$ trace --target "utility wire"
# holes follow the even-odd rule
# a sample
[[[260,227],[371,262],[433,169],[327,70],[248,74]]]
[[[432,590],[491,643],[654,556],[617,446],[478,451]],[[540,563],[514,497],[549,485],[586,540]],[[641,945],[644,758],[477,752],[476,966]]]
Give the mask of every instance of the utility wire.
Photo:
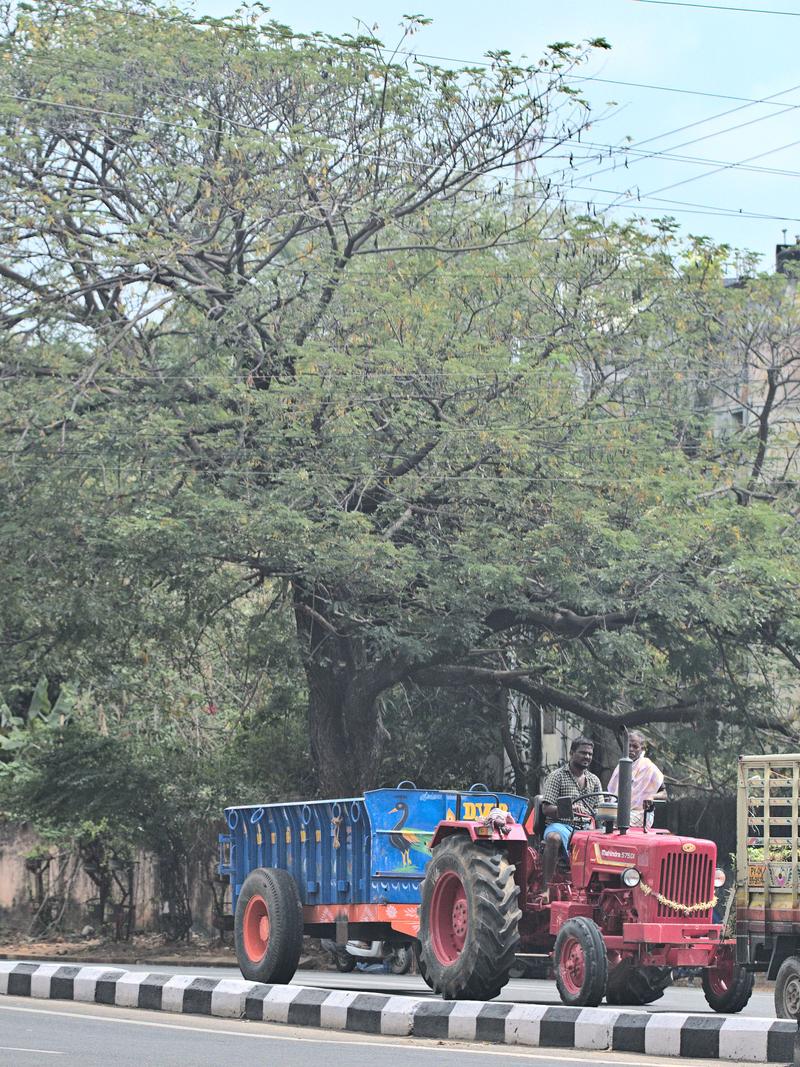
[[[32,97],[19,94],[0,94],[0,99],[11,99],[63,109],[137,121],[141,121],[141,117],[114,111],[75,104],[68,104],[41,97]],[[365,153],[360,156],[361,159],[368,159],[386,166],[426,168],[439,167],[445,164],[445,160],[418,160],[400,161]],[[758,218],[771,221],[800,221],[795,217],[774,215],[730,209],[730,214],[740,217]],[[194,133],[200,132],[201,128],[189,126],[160,119],[153,116],[150,120],[163,125]],[[657,158],[678,148],[707,139],[704,137],[685,142],[678,146],[649,154],[645,158]],[[722,133],[735,131],[752,124],[775,116],[775,114],[754,119],[747,123],[738,124],[723,131],[708,136],[716,136]],[[752,156],[749,160],[727,163],[707,173],[712,174],[720,170],[735,168],[761,156]],[[536,162],[549,157],[549,150],[545,149],[539,156],[525,158],[521,162]],[[587,176],[583,176],[583,180],[588,180],[617,168],[604,168]],[[595,206],[604,210],[618,206],[613,202],[609,204],[596,204]],[[624,197],[621,206],[634,199],[633,194],[618,194]],[[553,148],[569,143],[561,139],[553,138]],[[666,186],[645,195],[645,199],[649,196],[676,186]],[[719,215],[721,211],[713,206],[709,206],[709,214]],[[247,127],[265,135],[269,132],[254,127]],[[680,213],[703,214],[702,210],[693,210]],[[614,145],[606,147],[624,153],[626,148],[614,149]],[[568,173],[567,168],[548,173]],[[790,105],[784,110],[792,110],[800,105]],[[695,161],[701,164],[705,161],[699,156]],[[698,175],[693,181],[706,175]],[[487,191],[486,196],[492,195]]]
[[[680,85],[661,85],[644,81],[628,81],[618,78],[602,78],[595,75],[576,75],[570,74],[570,81],[590,81],[605,85],[621,85],[630,89],[644,89],[662,93],[675,93],[685,96],[697,96],[715,100],[731,100],[741,103],[766,103],[771,97],[758,99],[748,96],[739,96],[729,93],[716,93],[698,89],[688,89]],[[425,52],[412,51],[408,49],[395,49],[375,46],[378,51],[396,55],[406,55],[410,58],[436,60],[448,63],[458,63],[473,66],[492,67],[492,62],[488,60],[471,60],[459,59],[450,55],[435,55]],[[40,66],[44,63],[50,63],[61,72],[64,68],[64,60],[59,57],[43,57],[37,54],[35,66]],[[107,70],[111,74],[119,74],[119,67],[109,64],[95,63],[94,68],[98,70]],[[180,97],[174,99],[186,99]]]
[[[753,155],[735,163],[722,165],[715,168],[702,174],[693,176],[646,193],[645,197],[655,195],[716,174],[737,166],[741,163],[748,163],[754,160],[795,147],[800,144],[800,140],[796,140],[787,144]]]
[[[794,17],[800,17],[800,12],[783,10],[767,9],[758,9],[746,7],[689,2],[689,0],[634,0],[634,2],[663,6],[691,8],[698,9],[725,11],[765,15],[774,15]]]
[[[643,162],[646,158],[654,159],[667,158],[673,153],[680,149],[718,136],[737,131],[781,115],[799,107],[800,105],[786,105],[782,110],[765,115],[695,138],[685,141],[662,150],[658,150],[641,156],[631,162]],[[693,123],[661,135],[649,138],[645,141],[635,143],[631,148],[637,150],[640,146],[692,127],[743,109],[735,108],[727,112],[723,112],[699,123]],[[607,166],[588,175],[583,175],[583,180],[590,180],[617,168]],[[778,96],[800,89],[799,85],[773,95]],[[617,150],[623,153],[627,150],[623,147]]]

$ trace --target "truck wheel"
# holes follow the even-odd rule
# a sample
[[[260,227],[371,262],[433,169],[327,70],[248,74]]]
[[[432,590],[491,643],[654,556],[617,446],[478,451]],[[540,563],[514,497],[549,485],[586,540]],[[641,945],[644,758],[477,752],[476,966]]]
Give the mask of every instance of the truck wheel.
[[[754,974],[735,963],[734,957],[730,956],[721,961],[718,966],[704,969],[702,973],[702,985],[706,1001],[713,1010],[722,1013],[738,1013],[748,1004],[754,985]]]
[[[774,994],[776,1017],[786,1019],[797,1019],[800,1014],[800,959],[796,956],[790,956],[783,961],[777,973]]]
[[[517,904],[518,888],[514,880],[515,868],[503,851],[490,851],[462,835],[452,835],[436,846],[422,885],[420,917],[420,973],[429,986],[446,999],[489,1000],[495,998],[508,980],[519,938],[518,926],[521,914]]]
[[[608,976],[608,961],[606,947],[599,929],[593,921],[584,917],[578,917],[565,921],[558,934],[554,948],[554,968],[557,986],[562,1002],[571,1006],[598,1006],[605,996]]]
[[[303,925],[302,907],[295,881],[286,870],[257,868],[248,875],[241,889],[237,902],[234,925],[236,954],[241,972],[246,979],[260,982],[284,984],[289,982],[296,971],[302,947]]]
[[[622,1005],[643,1006],[654,1002],[662,997],[666,988],[671,984],[671,969],[664,967],[641,967],[630,968],[622,978],[615,982],[614,971],[609,976],[605,999],[608,1005]]]

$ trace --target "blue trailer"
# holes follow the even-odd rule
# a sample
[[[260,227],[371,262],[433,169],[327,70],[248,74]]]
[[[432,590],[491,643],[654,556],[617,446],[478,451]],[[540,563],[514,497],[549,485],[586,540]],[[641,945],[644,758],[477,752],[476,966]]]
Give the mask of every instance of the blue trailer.
[[[303,933],[344,943],[350,939],[410,944],[418,936],[420,889],[431,854],[431,840],[440,822],[480,822],[496,807],[508,812],[517,824],[524,821],[529,802],[524,798],[475,785],[467,790],[422,790],[405,781],[395,789],[370,790],[361,797],[328,800],[229,807],[225,813],[229,833],[220,836],[220,873],[230,880],[237,958],[244,977],[257,981],[283,983],[291,981],[299,960]]]

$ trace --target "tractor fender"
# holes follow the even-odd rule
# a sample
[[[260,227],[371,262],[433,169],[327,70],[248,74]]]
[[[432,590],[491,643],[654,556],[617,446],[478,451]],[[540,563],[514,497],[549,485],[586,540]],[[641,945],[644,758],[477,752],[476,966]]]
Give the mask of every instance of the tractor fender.
[[[488,836],[485,832],[486,828],[482,822],[445,820],[439,823],[433,835],[431,842],[431,849],[450,836],[461,835],[468,836],[472,841],[480,843],[491,843],[502,846],[508,850],[510,858],[515,862],[523,855],[528,843],[527,835],[523,826],[517,823],[510,824],[504,828],[505,832],[494,830]]]
[[[562,926],[567,920],[578,917],[582,917],[590,919],[594,919],[594,909],[591,905],[568,901],[553,901],[550,905],[550,920],[549,933],[557,935]]]

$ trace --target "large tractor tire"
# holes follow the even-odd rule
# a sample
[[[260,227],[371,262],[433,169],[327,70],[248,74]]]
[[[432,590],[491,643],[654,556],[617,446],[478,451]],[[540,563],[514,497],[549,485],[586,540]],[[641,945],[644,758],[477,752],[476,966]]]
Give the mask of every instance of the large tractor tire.
[[[422,946],[420,941],[416,940],[413,947],[415,960],[418,973],[425,983],[433,990],[433,986],[428,974],[427,968],[422,957]]]
[[[303,926],[302,906],[295,881],[288,872],[280,869],[255,868],[246,878],[237,901],[234,926],[236,955],[242,975],[248,980],[269,983],[285,984],[290,982],[297,968],[302,948]]]
[[[606,947],[599,929],[592,920],[584,917],[576,917],[566,921],[559,930],[553,953],[556,984],[563,1003],[572,1006],[598,1006],[606,994],[608,975],[608,960]]]
[[[509,978],[519,940],[518,926],[521,915],[517,902],[518,888],[514,880],[515,868],[503,851],[480,846],[461,834],[447,838],[435,848],[422,885],[421,899],[419,967],[421,976],[432,989],[447,999],[490,1000],[497,996]]]
[[[649,967],[639,966],[627,968],[618,976],[614,971],[609,974],[605,1001],[610,1005],[620,1006],[624,1005],[643,1006],[654,1002],[662,997],[666,988],[671,984],[671,969],[666,967]]]
[[[738,1013],[746,1006],[750,999],[753,989],[755,975],[736,964],[732,954],[722,959],[716,967],[704,969],[702,973],[702,986],[707,1003],[714,1011],[722,1013]]]
[[[777,973],[774,991],[776,1017],[784,1019],[797,1019],[800,1014],[800,959],[796,956],[790,956],[783,961]]]

